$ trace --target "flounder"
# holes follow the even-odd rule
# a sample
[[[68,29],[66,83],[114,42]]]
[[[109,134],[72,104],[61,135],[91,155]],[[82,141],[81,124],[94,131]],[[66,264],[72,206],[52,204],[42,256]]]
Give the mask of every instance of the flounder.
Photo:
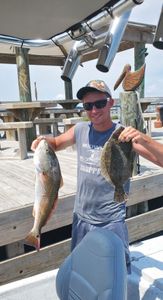
[[[118,202],[122,202],[126,200],[127,196],[124,190],[123,184],[132,176],[133,166],[134,165],[135,153],[133,150],[131,141],[127,142],[122,142],[118,140],[118,138],[120,134],[124,129],[124,127],[120,126],[119,128],[114,131],[108,140],[105,144],[102,150],[101,157],[101,173],[103,177],[115,187],[114,200]]]

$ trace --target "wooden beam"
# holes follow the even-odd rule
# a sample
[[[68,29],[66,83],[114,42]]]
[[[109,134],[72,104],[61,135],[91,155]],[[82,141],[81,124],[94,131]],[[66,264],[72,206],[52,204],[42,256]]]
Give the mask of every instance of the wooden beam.
[[[131,187],[128,201],[127,202],[127,206],[128,206],[140,203],[144,201],[145,201],[157,198],[163,195],[163,183],[162,185],[163,179],[163,173],[158,172],[158,173],[148,175],[144,176],[138,175],[134,177],[131,180]]]
[[[63,57],[59,57],[43,55],[30,55],[29,53],[29,64],[32,65],[42,65],[59,66],[63,66],[65,61],[65,58]],[[16,59],[15,54],[0,53],[0,63],[7,64],[16,64]]]
[[[152,44],[153,42],[154,34],[152,32],[148,32],[140,30],[139,29],[135,30],[135,28],[131,29],[127,28],[125,32],[123,37],[123,41],[139,42],[143,42],[148,44]]]
[[[97,49],[93,51],[85,54],[84,53],[81,59],[81,63],[93,60],[98,58],[99,54],[99,49]],[[122,41],[120,44],[118,51],[119,52],[134,48],[134,43],[130,41]]]
[[[0,285],[31,276],[44,272],[58,268],[63,261],[68,255],[70,252],[70,238],[69,240],[63,241],[58,243],[44,248],[39,251],[40,252],[35,251],[4,261],[0,262]]]
[[[126,220],[128,226],[129,236],[129,241],[130,243],[136,241],[137,241],[153,234],[159,232],[163,230],[163,208],[160,208],[155,210],[141,214],[137,216],[130,218]]]
[[[23,208],[5,212],[0,214],[0,246],[9,244],[18,241],[23,240],[31,229],[33,225],[33,221],[32,212],[33,206],[31,205],[29,206],[23,207]],[[48,222],[46,226],[43,227],[42,232],[46,232],[55,229],[68,225],[72,223],[72,213],[74,202],[74,200],[75,194],[67,196],[59,200],[58,207],[55,214],[53,214],[51,218]]]

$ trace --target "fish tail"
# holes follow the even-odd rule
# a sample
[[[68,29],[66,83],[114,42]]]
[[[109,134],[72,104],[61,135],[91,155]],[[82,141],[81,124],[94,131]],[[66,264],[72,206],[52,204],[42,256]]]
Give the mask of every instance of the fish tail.
[[[127,200],[127,195],[124,191],[123,187],[124,186],[115,188],[114,199],[116,202],[120,202],[119,203]]]
[[[31,230],[25,239],[25,244],[35,247],[38,252],[40,249],[40,234],[35,234],[35,232]]]

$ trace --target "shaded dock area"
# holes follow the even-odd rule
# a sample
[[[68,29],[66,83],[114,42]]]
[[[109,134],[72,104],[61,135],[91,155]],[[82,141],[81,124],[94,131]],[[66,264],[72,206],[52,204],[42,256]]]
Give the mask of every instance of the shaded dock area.
[[[60,241],[41,246],[40,253],[32,249],[26,252],[24,248],[23,240],[32,227],[33,223],[32,211],[34,199],[34,195],[35,175],[33,161],[33,153],[29,151],[27,160],[7,160],[5,159],[0,161],[1,168],[0,177],[1,184],[0,197],[0,251],[4,249],[6,257],[2,257],[2,251],[0,261],[0,285],[16,280],[58,268],[63,260],[70,253],[70,229],[72,221],[72,214],[74,201],[76,190],[76,152],[74,148],[70,147],[57,153],[61,168],[64,184],[59,193],[59,200],[57,209],[47,224],[43,228],[42,233],[46,235],[51,232],[53,236],[60,234]],[[131,179],[131,188],[127,207],[146,201],[151,202],[155,198],[156,208],[127,219],[130,243],[137,241],[162,231],[163,225],[163,209],[158,203],[163,194],[163,169],[151,163],[144,159],[140,158],[141,173]],[[152,127],[152,136],[163,143],[163,131],[161,127],[156,129]],[[2,149],[7,148],[7,142],[2,140],[0,142]],[[68,236],[64,234],[66,230],[69,231]],[[13,150],[6,149],[6,151],[15,151]]]

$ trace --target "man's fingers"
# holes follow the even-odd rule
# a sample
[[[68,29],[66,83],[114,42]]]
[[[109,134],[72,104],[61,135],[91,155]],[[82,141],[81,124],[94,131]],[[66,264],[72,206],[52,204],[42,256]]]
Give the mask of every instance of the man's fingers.
[[[38,145],[42,139],[46,139],[46,137],[44,136],[40,136],[38,137],[32,142],[31,146],[31,150],[34,151],[35,151]]]

